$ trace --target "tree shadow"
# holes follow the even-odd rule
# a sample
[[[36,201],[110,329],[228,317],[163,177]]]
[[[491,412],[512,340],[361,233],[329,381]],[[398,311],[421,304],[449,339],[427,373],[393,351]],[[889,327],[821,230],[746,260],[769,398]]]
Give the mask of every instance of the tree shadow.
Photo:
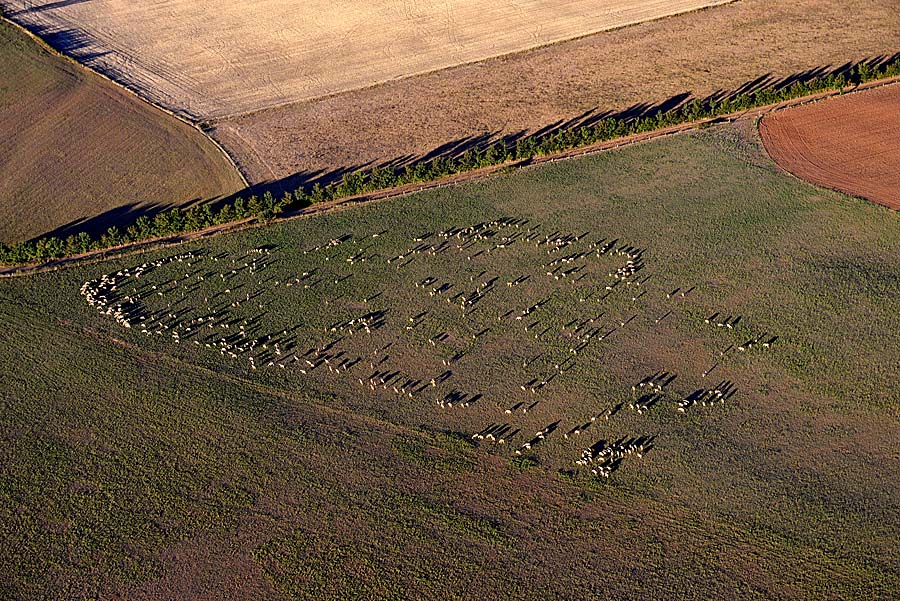
[[[262,181],[232,195],[201,200],[196,198],[184,203],[129,204],[109,210],[95,216],[74,221],[45,234],[62,238],[84,231],[95,237],[104,234],[109,227],[116,226],[123,230],[141,217],[152,218],[159,213],[177,207],[185,209],[209,202],[214,210],[239,198],[270,193],[277,198],[301,188],[307,191],[317,185],[322,187],[338,183],[348,174],[373,168],[398,170],[411,169],[441,160],[457,160],[469,152],[483,152],[499,142],[512,151],[520,141],[527,139],[539,143],[565,133],[596,125],[607,118],[626,122],[655,117],[693,103],[706,107],[765,90],[777,91],[831,76],[843,76],[850,81],[861,65],[874,69],[900,59],[899,52],[892,55],[880,55],[857,62],[848,62],[838,66],[824,66],[806,70],[778,79],[770,73],[754,78],[731,90],[718,90],[705,97],[697,97],[689,92],[683,92],[656,103],[638,103],[619,111],[604,111],[592,109],[566,120],[560,120],[533,131],[521,130],[513,133],[498,131],[463,137],[442,144],[419,156],[406,155],[379,162],[373,161],[320,170],[302,171],[280,179]],[[83,42],[74,32],[62,33],[61,43],[75,45]]]
[[[112,51],[98,50],[94,47],[93,39],[84,31],[79,29],[39,23],[33,23],[16,20],[19,25],[41,39],[54,49],[61,53],[72,57],[89,66],[97,59],[109,55]],[[19,14],[37,11],[46,7],[36,7],[32,9],[25,9],[6,15],[11,18]],[[88,0],[76,0],[84,2]]]
[[[161,203],[129,203],[124,205],[110,209],[94,216],[76,219],[49,232],[32,239],[33,242],[48,235],[62,239],[85,231],[93,238],[98,238],[111,227],[125,228],[133,224],[139,218],[145,216],[152,219],[156,215],[172,208],[177,205]],[[197,204],[201,199],[193,199],[190,204]]]
[[[14,15],[26,13],[38,13],[63,8],[68,6],[93,1],[91,0],[59,0],[57,1],[35,6],[32,2],[26,2],[22,9],[8,13]]]
[[[697,97],[688,91],[677,94],[657,103],[637,103],[619,111],[603,111],[598,108],[589,110],[569,119],[556,121],[536,130],[521,130],[513,133],[497,131],[459,138],[442,144],[428,152],[418,156],[407,155],[380,162],[362,163],[326,171],[302,172],[283,179],[266,181],[254,186],[254,190],[292,190],[302,186],[308,189],[316,184],[323,186],[340,182],[344,175],[362,169],[383,169],[392,168],[400,170],[442,159],[458,159],[468,151],[483,152],[493,144],[502,143],[509,149],[513,149],[519,141],[529,138],[539,143],[562,133],[580,128],[593,126],[606,119],[629,121],[655,117],[695,102],[705,108],[764,90],[781,91],[797,84],[805,84],[821,78],[843,76],[849,79],[860,65],[877,68],[900,59],[900,52],[892,55],[880,55],[857,62],[849,62],[836,66],[831,65],[808,69],[780,78],[768,73],[750,80],[731,90],[720,89],[704,97]]]

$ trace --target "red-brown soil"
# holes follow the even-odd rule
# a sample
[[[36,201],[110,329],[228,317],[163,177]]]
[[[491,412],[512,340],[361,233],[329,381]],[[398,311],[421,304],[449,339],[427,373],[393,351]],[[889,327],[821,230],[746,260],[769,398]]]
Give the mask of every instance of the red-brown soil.
[[[900,119],[900,85],[894,84],[852,95],[834,98],[769,114],[760,122],[760,133],[767,151],[782,168],[796,176],[818,185],[870,200],[900,211]]]

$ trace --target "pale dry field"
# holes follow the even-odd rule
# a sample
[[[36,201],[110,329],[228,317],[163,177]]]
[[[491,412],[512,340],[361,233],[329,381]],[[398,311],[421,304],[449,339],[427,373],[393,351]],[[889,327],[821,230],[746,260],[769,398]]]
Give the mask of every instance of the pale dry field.
[[[653,104],[684,93],[702,97],[720,90],[732,91],[751,81],[779,79],[814,70],[830,70],[854,61],[900,52],[900,15],[896,0],[743,0],[713,9],[697,11],[491,60],[217,122],[213,134],[237,160],[245,175],[257,182],[299,175],[300,180],[333,170],[426,155],[436,149],[479,136],[495,136],[535,130],[591,112],[618,111],[644,103]]]
[[[482,0],[259,0],[251,3],[228,0],[100,0],[65,2],[50,0],[13,0],[1,2],[13,19],[32,28],[81,61],[123,83],[155,103],[195,119],[221,118],[365,87],[382,82],[537,47],[594,33],[732,1],[728,0],[510,0],[489,3]]]

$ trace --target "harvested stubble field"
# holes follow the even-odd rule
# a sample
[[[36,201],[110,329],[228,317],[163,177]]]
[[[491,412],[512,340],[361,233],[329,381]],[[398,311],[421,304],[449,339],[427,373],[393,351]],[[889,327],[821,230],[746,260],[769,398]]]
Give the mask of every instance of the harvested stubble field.
[[[380,82],[498,56],[622,26],[727,2],[733,0],[622,0],[600,3],[590,0],[513,0],[501,3],[468,0],[413,2],[406,0],[355,1],[351,0],[272,0],[249,2],[213,0],[180,0],[169,2],[98,0],[75,2],[11,0],[6,2],[17,20],[59,39],[69,53],[122,82],[158,104],[197,119],[219,118],[370,86]]]
[[[555,598],[606,596],[630,598],[892,598],[900,594],[900,504],[895,485],[900,398],[894,385],[900,353],[900,230],[895,212],[787,177],[766,157],[747,122],[660,140],[612,152],[139,256],[0,283],[0,317],[9,342],[0,348],[2,458],[0,570],[17,576],[2,591],[18,598],[125,595],[129,598],[340,598],[369,596]],[[727,393],[683,404],[696,391],[718,387]],[[639,383],[662,371],[661,390]],[[576,463],[592,447],[594,462]]]
[[[7,22],[0,20],[0,207],[0,241],[11,242],[32,238],[76,223],[90,222],[95,231],[132,220],[143,211],[228,195],[244,187],[241,178],[227,157],[203,134],[74,63],[55,54]]]
[[[900,48],[900,15],[895,0],[743,0],[729,4],[598,34],[577,40],[364,89],[216,122],[211,134],[231,151],[249,180],[258,182],[295,176],[309,180],[340,169],[418,158],[433,152],[452,152],[486,137],[533,132],[583,116],[587,121],[602,113],[644,108],[689,94],[701,97],[816,71],[836,69],[850,62],[896,54]]]
[[[895,84],[876,89],[778,112],[766,116],[760,123],[760,134],[768,152],[781,167],[799,177],[822,186],[858,196],[900,211],[900,94],[900,85]]]

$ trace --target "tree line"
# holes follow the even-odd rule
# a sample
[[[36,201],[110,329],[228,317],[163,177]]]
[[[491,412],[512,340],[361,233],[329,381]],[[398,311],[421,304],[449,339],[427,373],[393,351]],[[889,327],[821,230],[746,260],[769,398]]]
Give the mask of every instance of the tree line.
[[[833,74],[779,87],[770,87],[718,100],[693,100],[673,109],[639,117],[608,117],[587,125],[577,125],[548,134],[524,136],[513,143],[502,140],[468,150],[455,156],[442,156],[397,168],[389,166],[361,170],[345,174],[340,181],[322,185],[302,186],[278,199],[270,192],[251,196],[246,200],[240,197],[216,210],[207,204],[186,209],[174,208],[151,217],[141,216],[125,230],[112,226],[101,237],[92,237],[84,231],[64,238],[49,236],[10,245],[0,243],[0,263],[10,265],[39,262],[176,234],[198,231],[212,226],[250,219],[262,221],[272,220],[286,211],[414,183],[423,183],[482,168],[554,154],[618,138],[728,114],[831,90],[842,90],[847,86],[900,75],[900,58],[881,67],[860,63],[847,74]]]

